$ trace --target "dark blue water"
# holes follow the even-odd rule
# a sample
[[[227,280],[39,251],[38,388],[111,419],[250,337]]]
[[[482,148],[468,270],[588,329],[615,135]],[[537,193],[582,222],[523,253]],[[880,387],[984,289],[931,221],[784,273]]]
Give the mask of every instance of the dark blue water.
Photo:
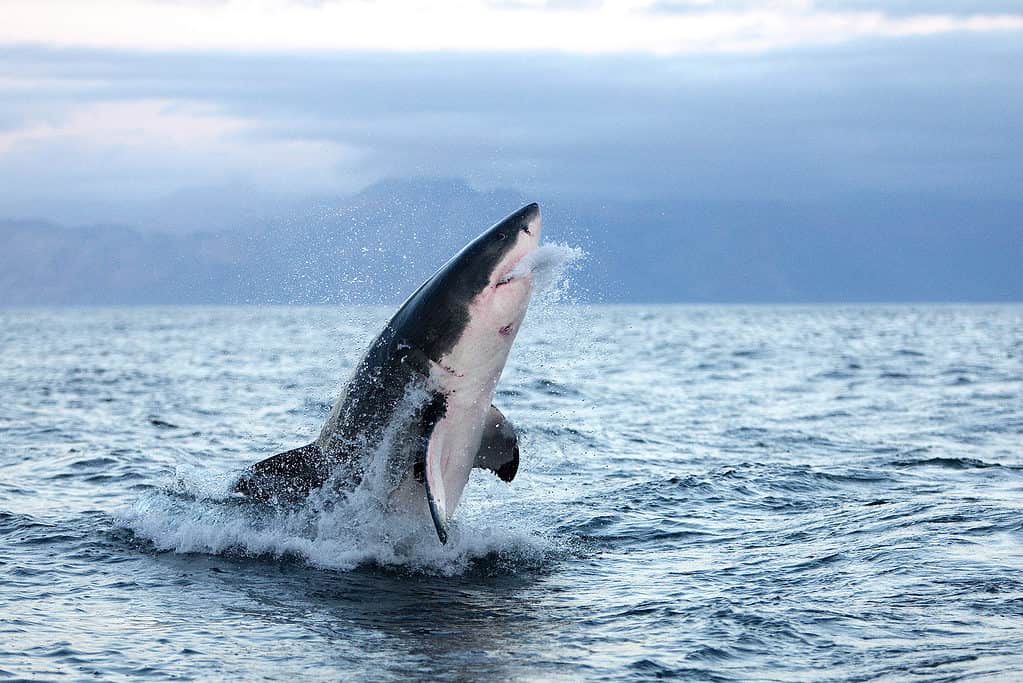
[[[458,511],[450,545],[441,547],[427,522],[372,517],[353,501],[297,511],[270,511],[225,497],[231,473],[261,457],[304,443],[316,432],[345,375],[390,311],[325,308],[186,308],[0,310],[0,677],[66,680],[222,679],[644,680],[675,676],[692,680],[1018,680],[1023,672],[1023,306],[867,306],[863,307],[540,307],[529,315],[495,400],[522,433],[523,466],[512,485],[476,473]]]

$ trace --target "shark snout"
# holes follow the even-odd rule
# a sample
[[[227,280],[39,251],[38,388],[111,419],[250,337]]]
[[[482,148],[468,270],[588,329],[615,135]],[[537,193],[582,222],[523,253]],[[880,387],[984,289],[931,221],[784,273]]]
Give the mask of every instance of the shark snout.
[[[539,205],[535,202],[528,205],[521,210],[523,213],[521,230],[527,234],[538,238],[541,224],[541,213]]]
[[[507,226],[509,220],[515,220],[511,225],[518,229],[518,234],[514,247],[509,251],[498,265],[491,279],[491,285],[496,288],[517,280],[530,280],[532,264],[531,256],[539,246],[542,220],[539,204],[533,203],[522,208],[503,224]]]

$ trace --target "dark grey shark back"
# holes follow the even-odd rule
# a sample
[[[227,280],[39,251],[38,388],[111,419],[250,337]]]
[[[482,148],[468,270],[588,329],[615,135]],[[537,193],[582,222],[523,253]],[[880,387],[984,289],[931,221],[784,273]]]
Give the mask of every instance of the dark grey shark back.
[[[388,468],[394,483],[425,457],[425,446],[436,423],[445,415],[445,396],[428,389],[429,368],[456,345],[469,321],[469,303],[486,287],[494,270],[515,243],[518,231],[525,231],[540,209],[532,203],[509,216],[477,237],[439,269],[406,300],[372,344],[356,368],[315,442],[274,456],[251,466],[234,485],[235,491],[260,500],[301,498],[321,486],[332,476],[340,485],[353,486],[365,475],[366,459],[380,448],[386,432],[399,434],[394,443],[388,443]],[[509,481],[518,466],[518,448],[511,425],[502,417],[487,422],[496,433],[483,433],[487,454],[477,456],[477,462]],[[393,425],[395,419],[404,420],[402,425]]]

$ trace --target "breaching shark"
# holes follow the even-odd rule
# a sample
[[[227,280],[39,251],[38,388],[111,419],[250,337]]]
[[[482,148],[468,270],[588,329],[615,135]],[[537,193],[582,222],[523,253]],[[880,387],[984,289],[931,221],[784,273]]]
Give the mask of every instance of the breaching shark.
[[[431,276],[404,302],[369,348],[338,398],[316,441],[266,459],[248,468],[234,485],[233,491],[264,502],[302,499],[329,482],[340,488],[353,488],[373,472],[381,473],[391,500],[426,503],[440,541],[446,544],[450,522],[474,467],[488,469],[507,482],[515,477],[519,463],[518,440],[513,426],[492,403],[493,394],[526,311],[534,286],[530,261],[540,242],[541,211],[535,202],[519,210],[480,234]]]

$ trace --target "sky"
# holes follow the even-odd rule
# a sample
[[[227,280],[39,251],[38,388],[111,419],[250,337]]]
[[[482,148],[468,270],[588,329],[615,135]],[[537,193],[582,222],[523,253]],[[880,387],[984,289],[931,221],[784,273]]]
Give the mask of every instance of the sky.
[[[27,0],[0,1],[0,214],[77,223],[143,221],[171,206],[211,204],[252,209],[270,201],[348,194],[389,177],[459,177],[481,189],[514,188],[541,200],[571,198],[587,202],[679,199],[811,203],[885,197],[993,202],[1018,199],[1023,185],[1023,0],[457,0],[441,3],[356,0]]]

